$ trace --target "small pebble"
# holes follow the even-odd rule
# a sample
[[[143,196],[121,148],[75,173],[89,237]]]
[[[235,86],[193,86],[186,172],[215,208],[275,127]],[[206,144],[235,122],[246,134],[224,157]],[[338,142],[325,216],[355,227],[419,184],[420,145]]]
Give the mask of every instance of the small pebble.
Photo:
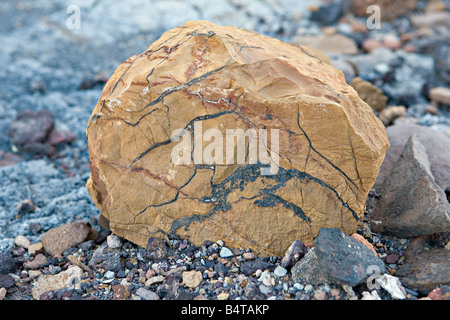
[[[20,235],[15,238],[15,243],[18,247],[22,247],[27,249],[29,247],[30,243],[30,242],[25,236],[21,235]]]
[[[234,256],[231,250],[225,247],[222,247],[220,251],[220,257],[225,258],[233,257]]]

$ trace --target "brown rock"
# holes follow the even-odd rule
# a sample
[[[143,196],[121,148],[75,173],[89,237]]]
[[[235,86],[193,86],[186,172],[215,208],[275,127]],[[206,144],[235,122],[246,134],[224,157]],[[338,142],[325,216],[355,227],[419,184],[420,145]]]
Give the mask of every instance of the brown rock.
[[[94,233],[86,222],[72,222],[56,228],[51,229],[44,234],[41,239],[42,244],[46,252],[51,255],[60,255],[67,249],[76,246],[81,243],[89,239],[90,234]]]
[[[450,106],[450,89],[443,87],[437,87],[429,90],[429,96],[430,100],[438,104],[441,104],[446,106]]]
[[[362,48],[365,52],[370,53],[375,50],[383,46],[382,42],[376,39],[368,38],[369,39],[365,39],[362,44]]]
[[[292,43],[298,45],[302,46],[306,46],[318,49],[328,54],[335,54],[354,55],[358,53],[358,48],[356,43],[352,39],[345,36],[341,34],[331,34],[333,35],[319,36],[300,36],[293,39]]]
[[[351,235],[352,238],[361,243],[374,253],[375,256],[378,257],[379,257],[378,254],[371,243],[367,240],[361,235],[357,233],[355,233]]]
[[[125,300],[130,296],[130,292],[127,287],[120,284],[118,284],[112,286],[113,294],[113,300]]]
[[[351,234],[356,231],[364,211],[366,198],[375,180],[388,145],[385,129],[369,107],[346,82],[341,72],[293,45],[248,31],[232,27],[222,27],[204,21],[188,22],[185,26],[168,31],[143,53],[130,58],[118,68],[108,82],[87,126],[87,133],[91,165],[91,177],[86,184],[90,194],[114,233],[145,247],[149,238],[175,233],[197,245],[202,245],[205,240],[215,241],[221,239],[231,247],[251,248],[256,254],[283,255],[293,240],[311,242],[322,226],[338,227]],[[265,160],[254,154],[251,159],[227,161],[221,156],[219,146],[213,162],[206,162],[199,158],[212,155],[212,146],[204,136],[207,129],[219,131],[222,136],[215,135],[227,149],[226,130],[254,130],[263,128],[268,131],[267,145],[278,132],[279,150],[270,142],[273,149],[259,155],[272,155],[273,175],[261,174],[262,164],[253,160]],[[250,144],[247,140],[241,144],[248,153],[255,140]],[[239,152],[235,144],[226,158]],[[184,157],[181,166],[172,156]],[[190,144],[183,154],[182,144]],[[172,136],[177,128],[179,135]]]
[[[47,263],[48,259],[47,258],[44,254],[39,254],[35,256],[35,257],[32,261],[28,261],[23,264],[25,265],[23,265],[25,269],[39,269],[41,265]]]
[[[364,17],[368,17],[372,14],[370,10],[367,14],[367,8],[372,5],[377,5],[380,9],[380,16],[381,20],[385,21],[389,21],[399,17],[404,16],[408,14],[415,9],[417,4],[417,0],[398,0],[394,1],[386,0],[350,0],[350,8],[354,14],[360,16]]]
[[[374,186],[378,188],[390,173],[393,165],[400,155],[406,143],[412,134],[415,134],[426,150],[432,174],[437,184],[444,190],[450,187],[450,139],[443,133],[430,128],[409,122],[405,120],[403,121],[398,121],[393,125],[386,128],[390,143],[390,147],[387,153],[384,161],[380,169],[380,173]]]
[[[407,287],[414,290],[417,290],[422,293],[427,294],[432,290],[440,285],[450,285],[450,251],[445,249],[435,249],[418,254],[406,260],[404,264],[399,267],[395,275],[400,278],[401,282]]]
[[[382,90],[378,88],[374,85],[369,82],[357,77],[352,80],[350,84],[357,92],[361,99],[367,103],[374,110],[378,112],[382,111],[386,105],[388,97],[383,94]]]
[[[383,124],[386,126],[392,125],[395,121],[397,119],[405,116],[406,112],[406,107],[402,106],[389,106],[385,108],[380,112],[379,117]]]
[[[436,182],[430,170],[430,164],[425,149],[416,136],[412,135],[405,146],[403,151],[387,177],[379,188],[381,198],[371,217],[371,227],[374,232],[382,232],[404,238],[450,231],[450,205],[444,192]]]

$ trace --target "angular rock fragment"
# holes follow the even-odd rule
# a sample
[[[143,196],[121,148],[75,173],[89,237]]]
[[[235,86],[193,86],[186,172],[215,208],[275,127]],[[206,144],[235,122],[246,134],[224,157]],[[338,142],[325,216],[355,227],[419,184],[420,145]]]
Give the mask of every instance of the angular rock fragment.
[[[39,155],[53,156],[56,146],[61,144],[70,142],[75,139],[75,135],[66,128],[56,128],[53,116],[49,111],[43,110],[36,112],[28,109],[18,113],[16,117],[11,123],[8,134],[13,144],[19,151]]]
[[[386,104],[388,98],[383,94],[382,90],[378,88],[374,85],[369,82],[357,77],[351,81],[350,85],[356,90],[363,101],[364,101],[376,111],[379,113],[385,108]]]
[[[351,286],[355,286],[362,283],[375,272],[382,274],[386,271],[383,261],[377,258],[370,249],[363,244],[357,241],[336,228],[322,228],[314,242],[315,253],[318,259],[318,263],[323,273],[330,281],[341,284],[346,284]]]
[[[387,127],[386,131],[390,142],[390,147],[386,154],[384,161],[380,169],[379,175],[375,183],[377,189],[390,173],[394,164],[397,160],[402,152],[405,145],[408,141],[411,135],[415,134],[420,142],[425,148],[430,164],[430,169],[437,184],[444,190],[450,187],[450,139],[443,133],[428,127],[405,121],[397,121],[394,125]]]
[[[232,247],[250,248],[257,254],[282,256],[295,239],[310,243],[323,226],[342,228],[347,233],[355,233],[364,212],[366,197],[374,182],[388,146],[385,129],[369,107],[345,81],[343,73],[293,45],[238,28],[218,26],[204,21],[197,21],[169,31],[142,53],[131,57],[120,66],[108,81],[87,125],[87,133],[91,166],[91,176],[87,184],[90,195],[113,232],[145,248],[148,238],[176,234],[200,247],[205,240],[215,241],[220,239]]]
[[[450,231],[450,206],[445,193],[436,182],[430,170],[430,163],[424,147],[415,135],[411,135],[401,155],[394,165],[390,173],[379,188],[381,198],[371,217],[371,227],[374,232],[382,232],[404,238],[413,237],[441,232]]]
[[[407,287],[411,289],[416,290],[424,294],[428,294],[433,289],[440,285],[450,285],[450,250],[444,249],[432,249],[434,250],[427,251],[408,258],[403,265],[401,265],[395,275],[400,278],[401,282]]]
[[[97,231],[93,229],[85,222],[72,222],[56,228],[51,229],[44,233],[41,239],[44,248],[47,253],[54,256],[56,255],[60,255],[67,249],[78,245],[87,240],[95,240],[97,237]]]

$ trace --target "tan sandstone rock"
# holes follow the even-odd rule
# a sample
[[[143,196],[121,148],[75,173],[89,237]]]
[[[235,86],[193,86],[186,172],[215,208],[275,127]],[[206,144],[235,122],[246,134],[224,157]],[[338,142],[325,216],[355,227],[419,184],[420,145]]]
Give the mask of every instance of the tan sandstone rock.
[[[144,247],[149,237],[163,237],[174,232],[199,246],[206,240],[214,241],[221,239],[231,247],[250,247],[258,255],[282,255],[294,240],[313,241],[321,227],[337,227],[349,234],[355,233],[364,212],[366,197],[375,180],[389,144],[383,124],[376,118],[371,109],[345,81],[342,72],[293,45],[249,31],[231,27],[221,27],[205,21],[195,21],[166,32],[143,53],[133,56],[120,65],[107,83],[87,125],[87,133],[91,166],[91,176],[87,184],[90,195],[114,233]],[[238,133],[238,128],[243,133],[257,133],[252,138],[239,141],[227,137],[227,132]],[[263,166],[273,174],[261,171]],[[259,152],[254,152],[257,143]]]

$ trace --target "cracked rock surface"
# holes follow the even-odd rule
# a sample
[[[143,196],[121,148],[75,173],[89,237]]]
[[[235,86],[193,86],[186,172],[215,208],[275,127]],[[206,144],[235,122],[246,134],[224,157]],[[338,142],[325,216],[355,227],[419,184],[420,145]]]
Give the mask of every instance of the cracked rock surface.
[[[121,64],[107,83],[87,125],[87,134],[91,165],[91,177],[87,183],[89,193],[114,232],[142,246],[146,245],[149,237],[177,234],[198,245],[204,241],[222,239],[233,246],[248,247],[260,254],[282,255],[294,240],[312,241],[321,227],[338,227],[350,234],[356,231],[364,211],[366,198],[375,180],[389,144],[384,127],[371,109],[345,81],[343,74],[305,50],[273,38],[233,27],[222,27],[206,21],[194,21],[166,32],[143,53],[133,56]],[[276,175],[261,174],[264,163],[259,152],[257,161],[239,162],[238,157],[229,162],[225,151],[211,163],[207,163],[208,147],[207,138],[203,137],[208,129],[220,131],[220,146],[226,145],[227,130],[267,130],[267,154],[278,159]],[[171,155],[182,139],[188,139],[187,160],[180,166]],[[252,159],[250,140],[245,141],[245,159]],[[274,129],[279,143],[275,151],[273,145]],[[234,152],[239,152],[237,143]]]

